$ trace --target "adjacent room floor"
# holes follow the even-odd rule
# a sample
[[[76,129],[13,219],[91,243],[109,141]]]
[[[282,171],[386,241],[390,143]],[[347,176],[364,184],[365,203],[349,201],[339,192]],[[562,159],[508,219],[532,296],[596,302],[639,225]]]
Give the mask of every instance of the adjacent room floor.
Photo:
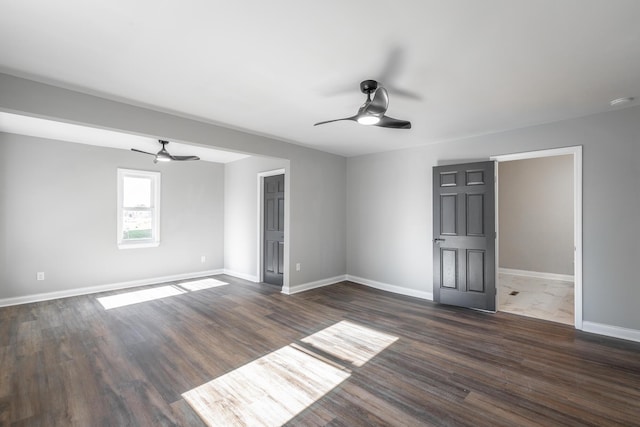
[[[572,282],[516,275],[503,273],[499,273],[499,310],[510,313],[572,325],[574,324],[574,283]]]

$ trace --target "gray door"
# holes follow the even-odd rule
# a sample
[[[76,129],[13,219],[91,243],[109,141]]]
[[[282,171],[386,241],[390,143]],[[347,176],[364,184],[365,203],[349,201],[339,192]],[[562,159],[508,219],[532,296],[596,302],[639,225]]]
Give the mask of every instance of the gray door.
[[[483,162],[433,167],[433,216],[434,300],[439,303],[486,310],[495,311],[495,213],[494,162]]]
[[[264,223],[263,280],[267,283],[279,285],[283,285],[284,260],[284,175],[264,177]]]

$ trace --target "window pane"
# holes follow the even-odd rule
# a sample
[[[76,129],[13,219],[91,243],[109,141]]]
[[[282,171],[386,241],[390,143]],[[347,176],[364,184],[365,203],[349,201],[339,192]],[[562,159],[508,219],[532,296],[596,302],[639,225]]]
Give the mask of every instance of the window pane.
[[[134,211],[125,209],[123,212],[123,240],[150,239],[153,237],[152,228],[153,211]]]
[[[123,182],[123,207],[151,207],[151,179],[144,177],[135,177],[125,176]]]
[[[117,240],[118,248],[123,249],[141,247],[155,247],[159,245],[160,237],[159,221],[160,207],[160,172],[154,172],[117,168],[118,179],[117,190],[118,197],[117,202],[119,210],[117,214]]]

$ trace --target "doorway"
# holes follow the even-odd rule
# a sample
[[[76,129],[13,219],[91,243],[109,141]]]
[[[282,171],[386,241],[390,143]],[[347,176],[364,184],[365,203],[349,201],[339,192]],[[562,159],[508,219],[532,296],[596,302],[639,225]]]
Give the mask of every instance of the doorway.
[[[498,162],[496,169],[496,262],[497,310],[571,324],[578,329],[582,329],[582,217],[581,146],[497,156],[490,158]],[[561,172],[566,167],[571,169]]]
[[[279,286],[283,286],[285,282],[286,261],[285,230],[285,175],[282,169],[258,174],[259,194],[259,212],[258,216],[259,236],[259,248],[258,261],[259,281]]]

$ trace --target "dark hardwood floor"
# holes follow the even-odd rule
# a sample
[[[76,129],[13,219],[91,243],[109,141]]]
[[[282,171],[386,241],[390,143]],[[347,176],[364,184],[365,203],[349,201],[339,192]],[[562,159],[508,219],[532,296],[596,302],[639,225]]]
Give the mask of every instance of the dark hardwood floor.
[[[281,295],[278,288],[224,276],[215,277],[230,284],[106,311],[95,297],[132,291],[124,290],[11,307],[0,308],[0,426],[161,426],[170,425],[199,426],[204,424],[180,395],[289,344],[305,345],[300,340],[344,319],[399,338],[363,366],[352,368],[350,377],[288,422],[292,426],[352,426],[467,425],[471,426],[640,425],[640,344],[577,332],[572,327],[503,313],[491,314],[438,305],[425,301],[378,291],[347,282],[291,296]]]

